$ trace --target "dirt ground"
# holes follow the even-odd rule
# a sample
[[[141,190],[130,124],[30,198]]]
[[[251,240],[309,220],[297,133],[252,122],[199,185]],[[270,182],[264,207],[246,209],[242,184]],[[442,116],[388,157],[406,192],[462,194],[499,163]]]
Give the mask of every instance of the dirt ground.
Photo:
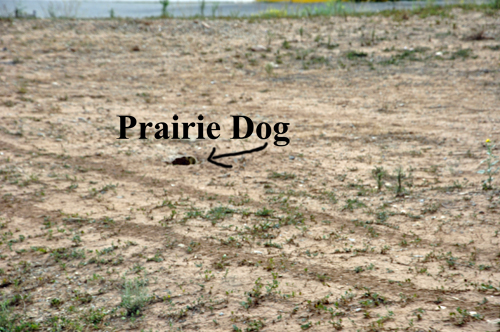
[[[33,20],[0,22],[0,223],[2,237],[0,251],[1,324],[26,330],[59,331],[297,331],[306,330],[385,331],[498,331],[500,314],[500,181],[494,176],[490,189],[485,171],[488,147],[500,140],[500,15],[454,9],[439,16],[393,16],[260,20]],[[154,139],[155,128],[147,128],[147,139],[139,139],[139,127],[128,130],[129,140],[119,140],[119,115],[133,115],[138,122],[171,123],[175,113],[181,122],[216,122],[221,125],[219,140]],[[232,115],[246,115],[256,123],[290,122],[287,147],[275,147],[272,135],[265,151],[217,160],[235,166],[227,170],[206,161],[214,146],[220,154],[256,148],[265,142],[254,135],[244,140],[231,139]],[[169,164],[175,155],[195,156],[199,163],[186,166]]]

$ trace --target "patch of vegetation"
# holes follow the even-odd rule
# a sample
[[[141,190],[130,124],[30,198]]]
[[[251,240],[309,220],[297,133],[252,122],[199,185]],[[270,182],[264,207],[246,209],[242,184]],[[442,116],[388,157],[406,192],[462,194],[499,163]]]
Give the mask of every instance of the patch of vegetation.
[[[481,315],[477,314],[477,313],[473,315],[468,311],[466,309],[462,309],[458,307],[455,312],[450,312],[450,317],[454,325],[459,326],[463,326],[470,322],[474,320],[482,320],[483,318]]]
[[[465,49],[460,49],[456,51],[451,54],[450,60],[454,60],[460,58],[463,60],[472,57],[473,53],[473,50],[469,48]]]
[[[367,206],[362,202],[360,200],[359,202],[357,198],[355,199],[347,199],[346,204],[342,209],[342,211],[347,210],[353,212],[354,209],[362,208]]]
[[[269,178],[274,179],[283,179],[281,180],[295,179],[296,175],[292,173],[289,173],[285,172],[281,173],[275,172],[274,171],[268,175]]]
[[[150,301],[150,297],[144,280],[136,279],[132,280],[126,280],[124,284],[121,296],[122,300],[120,306],[126,309],[126,315],[130,317],[133,316],[137,316],[141,315],[141,311]]]
[[[8,306],[8,305],[5,301],[0,304],[0,331],[11,332],[32,331],[36,331],[40,330],[40,324],[36,323],[24,321],[19,315],[13,314]]]
[[[259,210],[254,214],[257,216],[263,217],[267,217],[272,216],[272,215],[274,211],[275,210],[271,210],[264,207],[260,210]]]
[[[351,50],[352,51],[348,51],[346,55],[347,59],[351,60],[355,60],[361,58],[367,57],[368,55],[367,53],[363,52],[362,52]]]
[[[209,210],[205,216],[205,218],[214,222],[218,220],[224,219],[227,216],[232,216],[236,211],[227,207],[222,206],[218,206],[220,207],[213,208]]]
[[[400,64],[404,61],[406,60],[413,61],[420,61],[425,60],[416,56],[419,53],[423,53],[429,50],[430,50],[430,48],[424,47],[418,47],[414,49],[407,49],[399,51],[398,54],[392,56],[387,60],[381,61],[380,64],[385,65],[395,65]]]

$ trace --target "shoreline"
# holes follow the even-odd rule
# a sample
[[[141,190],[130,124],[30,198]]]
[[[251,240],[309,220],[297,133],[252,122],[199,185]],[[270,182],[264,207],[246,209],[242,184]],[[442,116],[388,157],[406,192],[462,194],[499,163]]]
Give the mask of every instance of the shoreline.
[[[112,17],[129,18],[139,18],[158,17],[161,13],[161,5],[158,1],[152,2],[105,1],[101,2],[91,1],[78,1],[72,2],[35,0],[37,1],[24,1],[20,9],[31,16],[35,11],[37,18],[63,17],[82,18],[108,18]],[[202,16],[211,17],[247,17],[260,14],[270,10],[276,10],[285,11],[292,15],[300,11],[319,10],[327,10],[327,3],[252,2],[244,1],[240,2],[205,2],[203,6],[201,1],[187,1],[185,2],[171,2],[167,8],[169,16],[177,18]],[[468,5],[466,4],[478,5],[487,4],[489,1],[482,0],[478,1],[437,1],[430,3],[426,1],[368,2],[357,3],[349,2],[338,3],[346,13],[374,13],[389,10],[409,10],[429,6]],[[0,3],[0,16],[4,17],[13,16],[16,8],[16,3],[5,3]]]

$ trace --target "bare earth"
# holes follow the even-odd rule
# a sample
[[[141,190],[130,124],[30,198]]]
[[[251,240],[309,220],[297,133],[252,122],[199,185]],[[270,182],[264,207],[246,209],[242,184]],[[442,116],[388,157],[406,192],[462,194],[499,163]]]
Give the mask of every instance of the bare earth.
[[[95,21],[43,20],[0,22],[0,127],[0,290],[4,308],[0,315],[45,331],[192,331],[324,331],[328,330],[497,331],[500,315],[500,180],[492,179],[493,190],[483,190],[486,148],[485,140],[500,141],[500,15],[454,10],[443,17],[367,17],[261,20],[154,20],[150,21],[110,20]],[[140,140],[138,126],[128,132],[130,140],[119,140],[119,115],[132,115],[140,122],[171,122],[175,113],[181,122],[197,122],[198,114],[205,116],[204,124],[217,121],[222,126],[219,140],[155,140],[153,127],[148,129],[148,140]],[[265,143],[254,135],[244,140],[231,140],[232,114],[249,116],[256,123],[290,122],[288,147],[275,147],[272,135],[264,152],[217,160],[234,166],[231,170],[218,167],[205,160],[214,146],[220,154],[256,148]],[[177,154],[197,157],[196,165],[176,166],[167,163]],[[379,190],[373,173],[377,166],[384,169]],[[398,189],[398,167],[402,187]]]

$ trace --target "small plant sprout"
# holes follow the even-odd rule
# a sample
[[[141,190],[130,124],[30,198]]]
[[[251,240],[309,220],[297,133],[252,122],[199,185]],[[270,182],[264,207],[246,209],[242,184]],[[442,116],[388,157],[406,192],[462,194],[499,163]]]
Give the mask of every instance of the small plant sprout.
[[[267,63],[265,66],[265,70],[268,75],[269,76],[273,76],[273,71],[274,67],[272,63]]]
[[[399,169],[396,169],[397,182],[396,195],[398,197],[404,196],[404,192],[403,181],[406,177],[405,173],[404,173],[402,168],[397,168]]]
[[[269,31],[267,31],[266,36],[267,48],[271,48],[270,47],[275,36],[275,34],[273,32]]]
[[[205,0],[202,0],[200,4],[200,11],[201,17],[204,17],[205,16],[204,13],[206,5]]]
[[[217,12],[219,8],[219,2],[214,2],[216,3],[213,3],[211,8],[212,16],[213,17],[215,18]]]
[[[75,246],[78,246],[82,241],[79,235],[75,235],[72,240],[73,243],[74,241]]]
[[[164,17],[168,17],[168,12],[167,8],[169,4],[169,0],[160,0],[160,4],[162,5],[162,12],[161,16]]]
[[[493,175],[498,173],[499,167],[494,167],[498,162],[498,156],[493,155],[493,152],[492,152],[496,145],[492,143],[490,139],[487,139],[485,142],[487,151],[486,152],[488,157],[479,164],[486,164],[486,169],[477,171],[478,174],[484,174],[489,177],[483,181],[482,188],[484,190],[492,190],[493,188],[492,183],[493,179]]]
[[[376,168],[372,170],[372,174],[374,178],[377,182],[377,187],[378,191],[381,191],[383,186],[383,179],[386,174],[386,172],[383,167],[374,167]]]

